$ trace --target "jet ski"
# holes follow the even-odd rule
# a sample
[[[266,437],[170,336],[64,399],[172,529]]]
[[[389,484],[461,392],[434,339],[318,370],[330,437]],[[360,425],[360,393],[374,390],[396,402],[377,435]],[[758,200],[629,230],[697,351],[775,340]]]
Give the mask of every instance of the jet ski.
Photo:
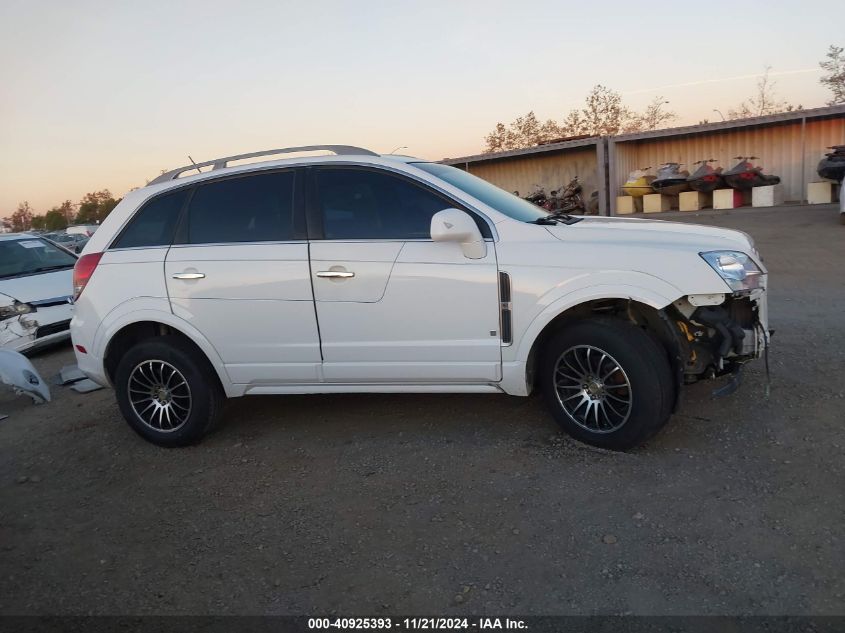
[[[725,186],[722,176],[722,167],[714,167],[709,164],[716,162],[716,159],[709,159],[697,161],[693,164],[700,166],[688,177],[687,181],[692,190],[708,193]]]
[[[681,164],[672,162],[661,165],[658,171],[657,176],[651,184],[652,187],[655,192],[669,195],[676,195],[684,191],[690,190],[688,182],[689,172],[685,170],[680,170]]]
[[[735,166],[722,174],[725,182],[729,187],[739,190],[749,190],[754,187],[772,185],[780,183],[780,177],[771,175],[766,175],[762,173],[762,168],[753,166],[750,160],[759,160],[754,156],[747,157],[737,156],[735,159],[739,161]]]
[[[641,197],[647,194],[654,193],[651,185],[655,178],[654,176],[649,174],[650,167],[635,170],[630,173],[627,180],[621,189],[624,194],[635,197]]]
[[[817,172],[820,177],[838,182],[841,182],[845,177],[845,145],[828,147],[833,151],[825,154],[825,158],[820,161],[817,168]]]

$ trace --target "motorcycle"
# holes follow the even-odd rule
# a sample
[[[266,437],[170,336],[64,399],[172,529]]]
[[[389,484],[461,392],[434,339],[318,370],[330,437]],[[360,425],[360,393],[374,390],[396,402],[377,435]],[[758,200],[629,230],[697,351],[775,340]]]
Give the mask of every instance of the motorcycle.
[[[673,162],[663,164],[659,167],[657,176],[650,185],[655,192],[667,195],[676,195],[689,189],[689,172],[681,169],[682,164]]]
[[[694,162],[694,165],[700,165],[687,179],[688,184],[693,190],[701,192],[708,193],[720,188],[724,188],[724,181],[722,175],[722,168],[718,167],[714,168],[710,163],[718,162],[715,159],[707,159]]]
[[[539,185],[535,185],[534,191],[523,198],[524,199],[538,206],[545,207],[547,200],[547,196],[545,192],[543,187]]]
[[[833,151],[825,154],[825,158],[820,161],[817,167],[817,172],[820,177],[838,182],[841,182],[845,177],[845,145],[840,145],[828,147]]]
[[[586,213],[586,209],[582,195],[583,189],[578,177],[576,175],[565,188],[552,191],[549,198],[543,206],[546,210],[553,214],[577,214],[582,215]]]
[[[738,156],[733,158],[739,161],[736,165],[722,175],[725,182],[729,187],[739,190],[749,190],[752,188],[761,186],[774,185],[780,183],[780,177],[776,176],[762,174],[762,167],[756,167],[749,161],[756,160],[760,160],[755,156],[744,157]]]

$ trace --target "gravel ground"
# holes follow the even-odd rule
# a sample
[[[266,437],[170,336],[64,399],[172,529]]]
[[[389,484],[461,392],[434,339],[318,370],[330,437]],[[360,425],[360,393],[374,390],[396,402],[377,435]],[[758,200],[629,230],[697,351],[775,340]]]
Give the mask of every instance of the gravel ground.
[[[0,614],[428,614],[845,614],[843,430],[845,346],[841,320],[845,310],[845,231],[832,207],[687,213],[681,219],[746,230],[755,237],[771,271],[771,325],[775,330],[771,398],[765,398],[763,362],[750,365],[739,393],[713,400],[710,383],[687,388],[683,405],[663,433],[634,453],[614,454],[585,447],[559,434],[537,396],[340,395],[244,398],[230,403],[224,426],[198,447],[167,451],[143,442],[123,423],[109,389],[83,395],[55,386],[53,403],[38,408],[2,389],[0,411],[11,416],[0,422]],[[45,378],[73,360],[69,346],[33,358]]]

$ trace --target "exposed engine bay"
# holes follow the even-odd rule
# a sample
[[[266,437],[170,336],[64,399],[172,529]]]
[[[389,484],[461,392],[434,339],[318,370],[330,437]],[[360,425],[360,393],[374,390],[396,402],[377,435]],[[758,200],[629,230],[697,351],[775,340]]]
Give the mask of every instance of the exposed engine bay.
[[[765,301],[760,301],[765,290],[761,288],[746,292],[737,292],[730,295],[690,295],[674,302],[670,315],[679,333],[678,339],[684,364],[684,383],[691,383],[703,378],[712,378],[736,372],[745,362],[761,357],[767,348],[771,333],[766,327]]]

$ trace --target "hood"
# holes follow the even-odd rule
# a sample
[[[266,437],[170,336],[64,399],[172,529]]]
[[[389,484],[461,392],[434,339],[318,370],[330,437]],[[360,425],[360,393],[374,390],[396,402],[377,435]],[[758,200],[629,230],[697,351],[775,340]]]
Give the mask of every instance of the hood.
[[[561,225],[544,227],[555,237],[563,241],[620,243],[622,245],[647,247],[677,250],[681,249],[699,252],[711,250],[738,250],[750,254],[754,252],[753,242],[747,234],[734,230],[702,225],[644,219],[608,217],[585,217],[582,221],[571,225]]]
[[[24,303],[71,296],[73,292],[73,268],[8,279],[0,279],[0,293]]]

